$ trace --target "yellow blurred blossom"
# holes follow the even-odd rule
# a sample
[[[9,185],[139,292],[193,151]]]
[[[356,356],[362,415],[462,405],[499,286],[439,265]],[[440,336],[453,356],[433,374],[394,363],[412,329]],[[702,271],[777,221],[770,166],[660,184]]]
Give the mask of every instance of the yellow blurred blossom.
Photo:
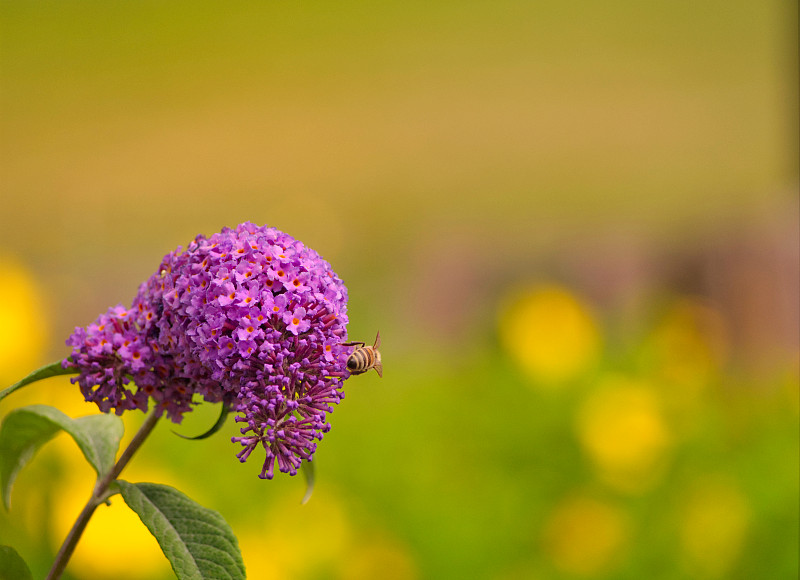
[[[341,554],[351,539],[352,531],[342,501],[328,489],[317,489],[311,501],[304,505],[300,505],[300,497],[295,493],[284,496],[271,506],[263,516],[263,521],[254,528],[237,530],[240,545],[249,578],[264,580],[277,579],[286,580],[310,577],[322,570],[329,570],[340,565]],[[324,522],[324,538],[312,538],[314,526],[285,525],[289,522]]]
[[[19,380],[40,365],[49,330],[41,291],[36,281],[30,272],[20,264],[8,258],[0,256],[0,334],[0,386],[5,387]]]
[[[593,498],[586,494],[577,494],[564,500],[556,507],[546,523],[544,533],[544,550],[561,573],[589,576],[608,571],[619,561],[628,544],[630,535],[630,524],[628,516],[618,508]]]
[[[576,430],[582,446],[598,469],[601,477],[605,482],[622,491],[635,492],[643,490],[659,478],[665,465],[667,452],[671,444],[671,436],[662,414],[659,401],[654,390],[648,384],[619,376],[606,378],[584,401],[576,417]]]
[[[331,577],[353,580],[379,578],[393,580],[413,580],[419,577],[415,561],[406,547],[384,530],[374,530],[366,535],[355,528],[347,515],[347,506],[343,499],[328,487],[316,490],[313,498],[305,505],[300,505],[300,497],[294,492],[280,498],[266,510],[260,523],[254,527],[237,529],[241,549],[249,578],[291,580],[322,577]],[[286,522],[324,522],[324,538],[313,536],[313,526],[287,526]]]
[[[389,537],[384,533],[374,533],[356,545],[352,545],[346,556],[341,558],[342,573],[340,577],[344,580],[370,580],[378,578],[385,580],[413,580],[420,577],[414,560],[408,550],[395,539]]]
[[[741,551],[750,520],[750,510],[745,497],[733,482],[722,476],[712,476],[699,481],[696,487],[689,493],[682,511],[681,534],[681,544],[685,558],[685,564],[693,577],[712,578],[724,577],[735,563]]]
[[[527,289],[511,300],[501,314],[499,331],[502,344],[527,373],[539,383],[554,385],[573,379],[586,370],[597,358],[600,346],[600,334],[593,316],[587,306],[567,290],[558,286],[546,285]]]
[[[685,403],[692,403],[724,362],[728,348],[728,339],[725,323],[720,313],[709,304],[687,297],[675,301],[655,328],[646,345],[646,354],[649,358],[648,364],[655,372],[656,377],[669,383],[672,397],[678,399],[683,398]]]

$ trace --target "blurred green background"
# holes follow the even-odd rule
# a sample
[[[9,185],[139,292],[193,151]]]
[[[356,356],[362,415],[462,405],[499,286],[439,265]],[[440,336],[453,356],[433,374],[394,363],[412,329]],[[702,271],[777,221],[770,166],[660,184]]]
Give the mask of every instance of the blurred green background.
[[[237,463],[233,423],[210,441],[183,441],[162,424],[123,477],[171,484],[223,514],[239,536],[250,578],[324,579],[413,578],[797,578],[798,569],[798,154],[796,5],[787,1],[538,3],[517,0],[365,3],[346,1],[265,3],[10,1],[0,4],[0,386],[8,385],[38,366],[64,356],[67,335],[116,303],[128,304],[164,254],[195,237],[246,221],[277,226],[322,253],[350,288],[350,337],[368,342],[381,330],[385,375],[353,377],[315,458],[319,482],[309,505],[299,506],[305,487],[301,477],[260,481],[260,459]],[[71,441],[61,434],[19,477],[9,513],[0,514],[0,543],[14,545],[41,578],[92,487],[92,473]],[[97,513],[68,569],[69,578],[170,579],[171,570],[145,529],[118,499]],[[75,416],[96,412],[67,380],[58,377],[4,400],[0,414],[25,403],[48,402]],[[212,424],[218,410],[206,405],[187,417],[179,432],[197,434]],[[128,438],[142,417],[126,417]]]

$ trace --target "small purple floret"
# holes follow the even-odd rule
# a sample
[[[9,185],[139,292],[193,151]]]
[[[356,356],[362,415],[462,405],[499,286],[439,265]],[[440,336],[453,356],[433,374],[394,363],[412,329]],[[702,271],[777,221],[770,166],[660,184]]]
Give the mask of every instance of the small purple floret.
[[[198,236],[183,253],[180,248],[166,255],[158,271],[141,285],[130,309],[116,305],[85,328],[77,327],[66,343],[74,348],[63,366],[78,369],[77,381],[86,400],[95,402],[102,411],[148,410],[149,401],[177,423],[192,406],[195,393],[208,402],[224,402],[238,412],[242,436],[232,438],[244,447],[237,457],[244,462],[260,444],[267,455],[260,477],[272,479],[276,462],[280,471],[295,474],[302,461],[311,459],[324,433],[331,429],[326,416],[343,397],[343,382],[349,375],[345,365],[350,350],[340,344],[347,339],[347,289],[328,264],[316,252],[279,230],[245,223],[232,230],[227,228],[211,237]]]

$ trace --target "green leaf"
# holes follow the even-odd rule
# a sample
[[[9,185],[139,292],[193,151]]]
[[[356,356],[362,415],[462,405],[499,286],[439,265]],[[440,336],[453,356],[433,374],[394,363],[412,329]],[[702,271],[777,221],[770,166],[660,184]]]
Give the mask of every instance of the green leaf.
[[[231,411],[230,407],[226,404],[222,404],[221,409],[221,413],[215,424],[206,432],[197,436],[191,437],[183,435],[173,430],[173,433],[184,439],[193,440],[200,440],[209,437],[221,429],[224,425],[228,416]]]
[[[305,477],[307,486],[305,495],[301,501],[301,505],[307,504],[313,492],[315,481],[315,468],[313,462],[305,461],[301,464],[301,468]]]
[[[12,547],[3,545],[0,545],[0,580],[32,580],[32,575],[26,563]]]
[[[13,410],[6,416],[0,429],[0,483],[4,505],[8,510],[11,489],[20,470],[31,459],[38,449],[63,429],[73,437],[84,455],[100,477],[109,472],[113,466],[124,428],[121,419],[115,415],[101,414],[72,419],[57,409],[44,405],[33,405]]]
[[[20,381],[0,392],[0,401],[13,392],[25,386],[34,382],[55,376],[71,374],[77,374],[77,370],[70,368],[66,369],[62,368],[62,361],[58,361],[44,366],[28,375]]]
[[[127,505],[136,513],[158,542],[179,580],[221,579],[242,580],[246,579],[244,565],[236,537],[227,523],[219,513],[201,506],[176,489],[164,485],[149,483],[131,483],[121,480],[117,480],[122,496]]]

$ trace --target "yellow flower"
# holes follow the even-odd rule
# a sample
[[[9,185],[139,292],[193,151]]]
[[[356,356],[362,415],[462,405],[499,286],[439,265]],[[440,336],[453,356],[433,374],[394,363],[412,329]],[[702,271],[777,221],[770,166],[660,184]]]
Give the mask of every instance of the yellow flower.
[[[350,553],[342,558],[342,580],[371,580],[377,578],[388,580],[413,580],[420,577],[415,562],[406,548],[398,541],[392,538],[386,533],[372,533],[356,546],[351,546]]]
[[[577,435],[584,449],[599,471],[601,479],[621,491],[634,492],[643,490],[659,478],[665,466],[667,452],[671,444],[671,435],[663,417],[655,391],[646,384],[622,377],[609,377],[583,403],[576,418]]]
[[[645,355],[650,359],[646,362],[654,369],[656,377],[670,384],[670,392],[675,399],[684,399],[685,403],[692,404],[724,362],[728,348],[728,338],[724,320],[719,312],[707,304],[695,299],[684,297],[673,304],[653,331],[646,344]]]
[[[723,477],[711,476],[700,480],[688,496],[684,505],[681,529],[681,542],[687,567],[694,577],[713,578],[724,577],[739,556],[750,521],[750,509],[744,496],[734,483]]]
[[[238,535],[248,577],[265,580],[315,577],[316,573],[338,568],[341,554],[350,541],[353,531],[342,500],[328,489],[316,489],[312,500],[302,506],[300,502],[299,487],[295,486],[291,494],[284,495],[268,508],[256,526],[243,529]],[[309,543],[312,526],[287,525],[287,522],[325,522],[325,541],[314,541],[312,550]]]
[[[628,543],[630,534],[630,523],[625,513],[615,507],[584,494],[579,494],[568,498],[557,505],[546,524],[544,538],[544,548],[554,564],[562,573],[586,576],[609,571],[621,557]]]
[[[0,256],[0,384],[3,388],[19,380],[40,365],[49,330],[43,305],[43,298],[37,283],[29,271],[20,264]]]
[[[505,348],[527,373],[539,383],[555,385],[574,378],[587,370],[596,360],[600,346],[600,336],[595,320],[586,305],[564,288],[550,285],[525,290],[509,301],[500,318],[500,338]]]

